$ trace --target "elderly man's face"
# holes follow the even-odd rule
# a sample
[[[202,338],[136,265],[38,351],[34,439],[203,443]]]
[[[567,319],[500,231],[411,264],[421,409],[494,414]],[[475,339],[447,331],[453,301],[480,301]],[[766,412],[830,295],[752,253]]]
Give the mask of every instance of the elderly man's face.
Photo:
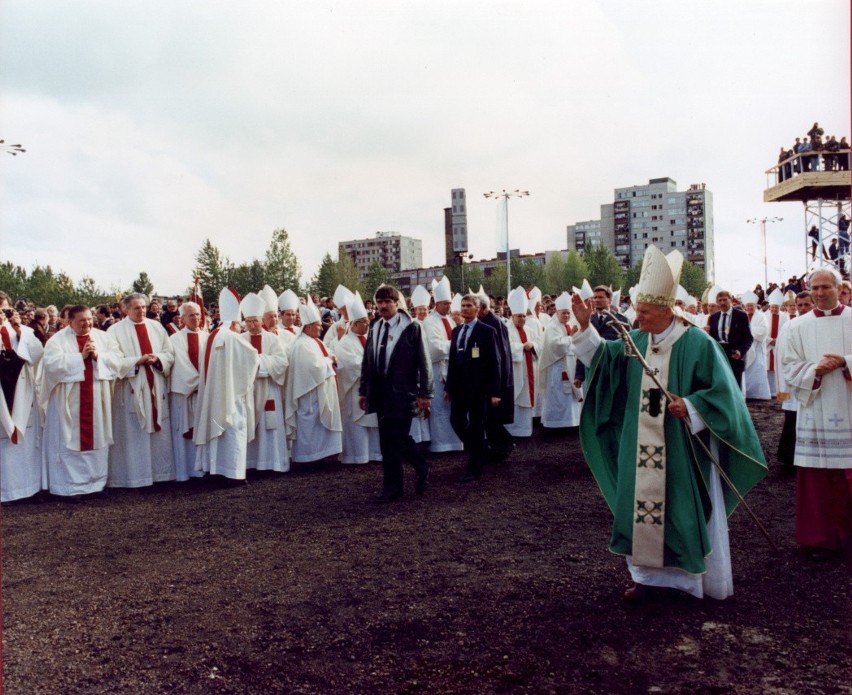
[[[359,335],[364,335],[368,332],[369,324],[369,320],[366,316],[350,323],[350,329],[354,334]]]
[[[312,322],[314,323],[305,324],[302,329],[304,333],[313,338],[319,338],[322,328],[321,322]]]
[[[569,320],[571,315],[570,310],[564,309],[556,311],[556,315],[558,320],[561,324],[566,324]]]
[[[135,323],[140,323],[146,318],[146,304],[142,299],[134,298],[127,304],[127,316]]]
[[[657,334],[662,332],[670,325],[672,318],[672,311],[670,308],[649,303],[639,302],[636,306],[636,317],[640,330],[653,334]]]
[[[185,314],[183,314],[183,324],[190,330],[194,332],[199,329],[201,321],[201,312],[198,308],[187,309]]]
[[[442,316],[446,316],[450,309],[451,301],[441,301],[435,303],[435,308],[436,312]]]
[[[245,322],[246,330],[252,335],[259,335],[262,329],[262,322],[260,318],[261,317],[254,316],[250,317],[246,317]]]
[[[838,302],[838,286],[835,279],[830,272],[817,271],[811,276],[810,287],[811,294],[816,305],[821,311],[830,311],[836,307]]]

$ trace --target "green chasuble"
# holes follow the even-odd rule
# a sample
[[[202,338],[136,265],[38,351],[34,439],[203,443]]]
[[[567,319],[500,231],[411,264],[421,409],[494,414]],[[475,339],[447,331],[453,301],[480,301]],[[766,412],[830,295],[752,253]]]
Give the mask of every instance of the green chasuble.
[[[614,516],[610,548],[614,553],[632,555],[635,506],[634,492],[637,466],[637,432],[640,408],[647,407],[647,394],[643,397],[641,384],[643,372],[638,359],[624,356],[622,340],[603,342],[596,351],[587,378],[587,391],[581,417],[581,443],[586,460]],[[689,400],[707,427],[699,435],[710,449],[711,437],[718,442],[718,461],[742,495],[766,475],[767,469],[760,443],[742,394],[720,346],[702,330],[690,326],[671,348],[667,388],[672,393]],[[693,442],[682,421],[669,415],[664,398],[661,403],[665,446],[665,513],[663,565],[696,574],[705,572],[704,559],[711,551],[706,528],[711,512],[709,489],[711,463],[697,443]],[[650,335],[634,329],[631,334],[641,354],[645,355]],[[722,480],[727,516],[734,510],[739,500]]]

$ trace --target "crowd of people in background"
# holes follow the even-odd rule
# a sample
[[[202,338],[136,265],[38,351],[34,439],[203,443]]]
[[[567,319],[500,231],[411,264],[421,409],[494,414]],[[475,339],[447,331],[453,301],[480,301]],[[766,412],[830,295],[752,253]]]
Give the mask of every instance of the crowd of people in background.
[[[791,178],[797,174],[824,171],[849,171],[849,165],[850,147],[845,136],[838,141],[834,134],[824,139],[824,130],[816,121],[805,136],[795,138],[795,143],[790,147],[781,146],[778,161],[778,183],[782,182]]]

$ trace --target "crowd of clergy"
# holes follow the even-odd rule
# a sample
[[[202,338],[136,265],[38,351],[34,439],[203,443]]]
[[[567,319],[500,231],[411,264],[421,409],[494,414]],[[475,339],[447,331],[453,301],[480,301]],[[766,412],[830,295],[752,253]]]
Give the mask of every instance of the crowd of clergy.
[[[133,488],[213,476],[222,481],[245,481],[248,470],[287,472],[292,463],[323,461],[359,464],[381,461],[377,418],[359,407],[359,384],[368,328],[375,317],[372,302],[340,285],[331,298],[300,297],[289,289],[279,295],[267,286],[242,298],[226,287],[211,307],[175,298],[168,300],[163,316],[151,315],[152,303],[144,294],[128,294],[114,307],[73,306],[41,313],[41,326],[0,292],[1,379],[4,398],[0,399],[0,486],[4,503],[45,493],[75,501],[102,494],[106,487]],[[578,427],[584,398],[584,371],[571,340],[580,328],[572,315],[572,292],[552,297],[519,286],[505,297],[488,297],[481,288],[475,293],[506,326],[511,349],[514,419],[506,428],[513,438],[531,437],[535,419],[544,429]],[[742,355],[742,393],[746,399],[778,399],[788,415],[777,458],[792,464],[796,438],[796,375],[782,369],[786,329],[814,305],[808,291],[733,294],[714,285],[699,298],[677,288],[676,315],[725,343],[711,317],[729,304],[746,315],[751,342]],[[464,449],[450,422],[450,409],[443,394],[453,328],[463,323],[460,295],[444,276],[428,289],[419,285],[399,307],[419,322],[435,383],[431,408],[414,418],[409,435],[432,454]],[[585,282],[573,292],[596,309],[591,322],[604,341],[620,338],[611,321],[635,325],[635,296]],[[852,301],[852,285],[837,278],[839,306],[848,307]],[[852,343],[837,349],[850,360]],[[852,451],[845,451],[845,465],[852,463]]]

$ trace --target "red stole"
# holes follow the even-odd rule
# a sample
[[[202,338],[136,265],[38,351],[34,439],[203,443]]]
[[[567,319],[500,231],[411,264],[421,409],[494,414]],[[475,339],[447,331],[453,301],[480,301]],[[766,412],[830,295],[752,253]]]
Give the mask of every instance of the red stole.
[[[325,357],[329,357],[329,354],[323,342],[317,338],[313,338],[321,349],[322,353]],[[336,373],[336,365],[332,364],[334,370]],[[335,374],[335,380],[337,383],[337,378]]]
[[[777,339],[780,315],[778,314],[771,314],[770,339]],[[775,371],[774,362],[774,348],[769,351],[769,358],[768,371]]]
[[[199,368],[199,337],[197,333],[191,332],[187,332],[188,351],[188,355],[191,363],[197,371]]]
[[[94,449],[94,391],[93,360],[90,356],[84,359],[84,378],[80,385],[79,417],[80,439],[80,451],[90,451]],[[85,346],[91,337],[87,335],[76,335],[76,341],[81,354]]]
[[[524,350],[524,354],[530,395],[530,400],[531,406],[534,406],[535,398],[535,383],[532,351]],[[527,337],[524,328],[520,327],[517,327],[518,332],[521,339],[522,343],[527,344]]]
[[[151,399],[152,411],[155,428],[155,432],[162,431],[158,421],[157,396],[155,392],[155,385],[153,369],[150,364],[145,364],[144,367],[146,375],[146,379],[151,393]],[[153,349],[149,337],[145,323],[133,323],[142,356],[143,355],[153,354]]]
[[[11,352],[13,350],[7,326],[3,325],[0,329],[0,335],[2,335],[2,340],[3,348],[7,351]]]
[[[358,335],[359,340],[361,344],[362,348],[366,348],[366,336],[362,335]]]
[[[442,317],[442,321],[446,334],[447,339],[450,340],[452,339],[452,329],[450,325],[450,320],[446,317]]]

